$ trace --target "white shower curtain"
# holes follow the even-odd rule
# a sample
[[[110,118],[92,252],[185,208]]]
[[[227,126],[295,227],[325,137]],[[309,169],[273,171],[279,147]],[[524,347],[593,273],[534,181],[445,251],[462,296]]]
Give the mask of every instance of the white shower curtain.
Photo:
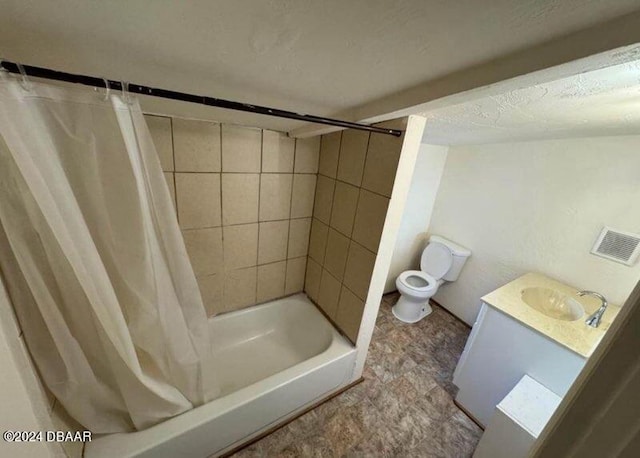
[[[123,432],[144,428],[181,413],[216,396],[217,390],[210,356],[211,350],[206,315],[184,244],[158,158],[138,102],[119,93],[108,96],[86,88],[65,88],[32,82],[26,85],[9,75],[0,75],[0,269],[33,359],[47,387],[78,422],[95,433]]]

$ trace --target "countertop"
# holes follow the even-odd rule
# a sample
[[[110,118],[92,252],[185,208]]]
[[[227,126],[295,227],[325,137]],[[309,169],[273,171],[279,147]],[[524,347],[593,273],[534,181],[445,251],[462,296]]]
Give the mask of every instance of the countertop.
[[[581,297],[577,296],[578,290],[538,273],[528,273],[482,297],[482,301],[494,308],[508,315],[527,326],[586,358],[590,356],[602,338],[621,307],[610,303],[602,318],[602,322],[598,328],[593,328],[585,324],[585,319],[600,306],[600,300],[587,296]],[[575,321],[562,321],[547,316],[524,303],[521,297],[522,290],[531,287],[542,287],[556,290],[572,297],[582,304],[586,315]]]

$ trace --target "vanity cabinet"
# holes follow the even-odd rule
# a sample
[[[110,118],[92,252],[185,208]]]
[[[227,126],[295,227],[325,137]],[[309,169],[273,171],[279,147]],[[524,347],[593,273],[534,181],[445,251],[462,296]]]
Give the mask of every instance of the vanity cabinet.
[[[564,396],[586,362],[586,358],[538,332],[488,304],[483,302],[482,307],[454,373],[453,383],[459,388],[455,401],[481,424],[486,426],[500,401],[512,390],[523,376],[528,375],[560,397]]]

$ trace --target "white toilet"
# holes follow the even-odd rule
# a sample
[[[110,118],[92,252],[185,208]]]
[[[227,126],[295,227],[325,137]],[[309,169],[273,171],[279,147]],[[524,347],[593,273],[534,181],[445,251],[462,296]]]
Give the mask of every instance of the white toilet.
[[[427,246],[422,253],[420,266],[421,270],[409,270],[400,274],[396,280],[397,289],[402,295],[392,310],[395,317],[406,323],[416,323],[431,313],[432,309],[428,301],[436,292],[441,284],[447,281],[455,281],[458,277],[462,268],[471,252],[467,249],[450,241],[438,236],[431,236]]]

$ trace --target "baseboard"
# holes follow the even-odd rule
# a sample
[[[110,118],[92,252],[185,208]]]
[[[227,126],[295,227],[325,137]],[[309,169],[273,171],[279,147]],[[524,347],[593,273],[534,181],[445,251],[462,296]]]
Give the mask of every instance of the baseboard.
[[[478,427],[484,431],[485,427],[466,409],[462,406],[454,399],[454,403],[460,410],[464,412],[466,416],[472,420]]]

